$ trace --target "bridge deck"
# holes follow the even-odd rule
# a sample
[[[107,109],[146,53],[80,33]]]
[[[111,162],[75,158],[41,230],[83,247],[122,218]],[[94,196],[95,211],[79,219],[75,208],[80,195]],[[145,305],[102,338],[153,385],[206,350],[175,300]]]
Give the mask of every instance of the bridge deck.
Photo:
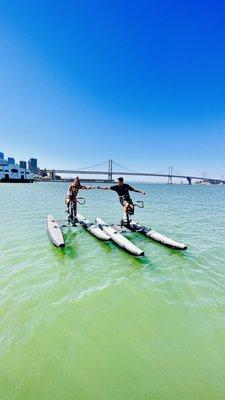
[[[204,182],[216,182],[225,184],[225,180],[223,180],[216,178],[206,178],[194,176],[187,175],[165,174],[156,173],[136,172],[130,172],[112,171],[111,173],[112,175],[123,176],[139,176],[158,177],[173,178],[177,178],[191,180],[204,180]],[[65,170],[55,169],[54,172],[56,173],[75,174],[79,175],[83,174],[90,175],[107,175],[110,173],[107,171],[102,171],[98,170],[94,171],[74,170]],[[47,170],[47,172],[52,172],[52,170]]]

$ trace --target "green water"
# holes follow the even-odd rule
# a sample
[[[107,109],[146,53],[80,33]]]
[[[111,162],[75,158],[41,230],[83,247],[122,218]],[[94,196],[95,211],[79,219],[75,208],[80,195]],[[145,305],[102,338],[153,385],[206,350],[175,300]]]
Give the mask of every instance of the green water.
[[[0,212],[1,231],[0,242],[0,362],[0,400],[177,400],[219,400],[225,398],[225,193],[225,187],[195,186],[137,185],[147,191],[144,210],[136,210],[136,219],[173,238],[188,243],[188,251],[181,253],[164,247],[136,234],[129,234],[132,241],[145,251],[146,256],[142,259],[136,259],[114,246],[99,242],[80,227],[75,234],[68,234],[66,250],[57,250],[50,244],[45,231],[45,218],[49,212],[59,219],[64,217],[64,196],[68,185],[61,183],[40,183],[28,185],[2,184],[0,188],[1,207]],[[80,211],[91,219],[100,216],[110,222],[119,222],[121,210],[115,193],[98,191],[83,192],[87,201]]]

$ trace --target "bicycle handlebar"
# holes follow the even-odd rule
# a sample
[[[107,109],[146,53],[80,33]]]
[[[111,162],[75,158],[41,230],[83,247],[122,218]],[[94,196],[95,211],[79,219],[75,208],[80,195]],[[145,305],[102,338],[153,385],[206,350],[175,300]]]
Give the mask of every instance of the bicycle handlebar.
[[[85,199],[81,197],[80,197],[78,198],[77,199],[77,203],[81,205],[85,204]]]
[[[144,202],[142,201],[137,201],[134,205],[135,208],[137,206],[139,208],[144,208]]]

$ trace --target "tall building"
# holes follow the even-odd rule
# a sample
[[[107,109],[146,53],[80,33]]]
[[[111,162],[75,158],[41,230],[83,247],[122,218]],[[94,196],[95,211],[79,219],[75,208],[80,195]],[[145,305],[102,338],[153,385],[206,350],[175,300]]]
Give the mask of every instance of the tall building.
[[[32,158],[28,161],[28,167],[31,172],[35,174],[38,173],[37,160],[38,159]]]
[[[12,157],[8,157],[8,164],[11,165],[15,165],[15,159]]]
[[[27,169],[27,165],[26,161],[20,161],[19,164],[20,168]]]
[[[4,153],[2,152],[0,152],[0,160],[4,160]]]

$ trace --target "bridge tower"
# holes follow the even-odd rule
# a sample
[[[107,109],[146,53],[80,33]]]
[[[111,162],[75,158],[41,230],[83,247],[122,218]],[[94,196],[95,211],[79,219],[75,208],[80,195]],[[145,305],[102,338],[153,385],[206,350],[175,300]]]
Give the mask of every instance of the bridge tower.
[[[51,180],[55,180],[56,178],[56,174],[54,169],[50,171],[49,174]]]
[[[108,181],[112,181],[112,169],[113,161],[114,160],[110,159],[108,165]]]
[[[191,185],[192,185],[192,178],[191,177],[187,177],[188,184]]]
[[[206,184],[206,173],[204,170],[202,173],[202,180],[203,184]]]
[[[174,182],[172,182],[173,168],[172,166],[169,167],[168,178],[168,184],[172,184]]]

